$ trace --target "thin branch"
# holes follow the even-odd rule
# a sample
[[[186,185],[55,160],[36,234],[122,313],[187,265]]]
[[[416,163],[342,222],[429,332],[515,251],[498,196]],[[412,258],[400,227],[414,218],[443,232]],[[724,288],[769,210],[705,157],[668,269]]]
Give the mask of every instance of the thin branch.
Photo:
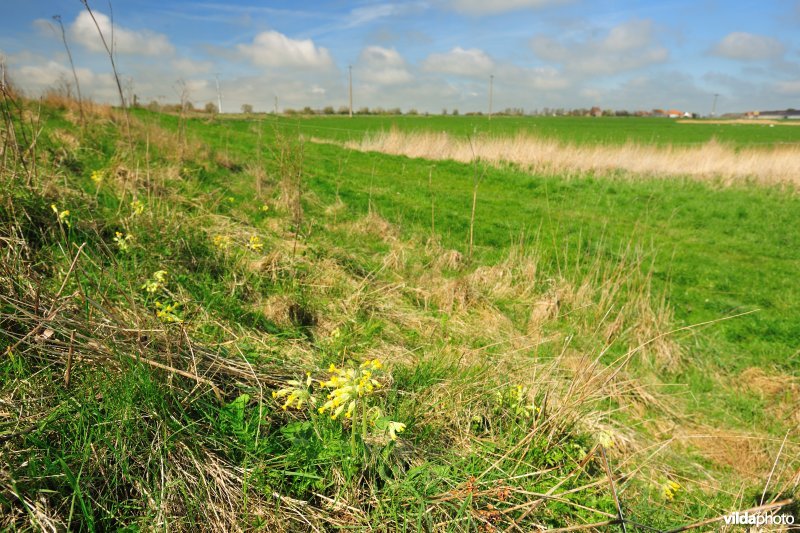
[[[85,125],[85,120],[82,102],[83,102],[79,81],[73,59],[67,40],[65,31],[61,16],[55,14],[52,18],[57,22],[61,31],[61,36],[69,61],[75,82],[78,99],[80,119],[82,125]]]

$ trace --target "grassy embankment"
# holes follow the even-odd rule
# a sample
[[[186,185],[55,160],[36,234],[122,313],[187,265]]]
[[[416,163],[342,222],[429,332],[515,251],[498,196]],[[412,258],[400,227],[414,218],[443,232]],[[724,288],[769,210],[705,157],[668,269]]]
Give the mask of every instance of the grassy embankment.
[[[138,112],[129,136],[116,114],[99,107],[83,129],[73,108],[21,106],[6,98],[5,144],[2,174],[2,344],[8,348],[0,365],[0,438],[3,442],[0,493],[3,527],[58,526],[86,530],[125,527],[313,529],[388,523],[410,530],[525,529],[607,522],[617,518],[616,493],[626,518],[663,528],[757,505],[786,430],[795,404],[796,342],[796,236],[780,231],[800,215],[795,195],[767,188],[713,186],[706,183],[533,176],[520,170],[361,153],[302,141],[293,122],[188,121]],[[382,361],[346,419],[271,397],[285,387],[322,405],[337,384],[328,366],[347,369],[375,359]],[[792,433],[778,459],[765,502],[792,496],[798,446]],[[680,328],[758,309],[757,313],[699,328]],[[468,242],[474,185],[478,181],[471,253]],[[747,385],[729,383],[745,374]]]

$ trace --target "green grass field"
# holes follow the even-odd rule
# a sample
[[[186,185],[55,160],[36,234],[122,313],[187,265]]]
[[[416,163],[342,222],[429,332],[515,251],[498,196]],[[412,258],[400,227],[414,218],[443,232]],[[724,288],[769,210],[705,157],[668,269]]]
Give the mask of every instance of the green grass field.
[[[52,526],[78,530],[137,529],[389,530],[480,531],[578,527],[613,531],[618,517],[662,531],[795,496],[800,444],[797,433],[800,260],[800,200],[794,190],[676,178],[650,179],[625,175],[534,175],[516,167],[423,160],[352,150],[310,139],[351,140],[389,128],[503,135],[526,131],[572,143],[703,143],[713,138],[740,147],[800,142],[800,127],[679,124],[663,119],[615,119],[442,117],[189,118],[134,110],[130,136],[120,115],[100,110],[81,128],[72,105],[46,105],[35,156],[23,145],[35,129],[23,119],[33,106],[5,98],[5,128],[20,140],[3,161],[0,217],[3,292],[0,296],[0,443],[0,527],[25,530]]]
[[[712,139],[738,147],[755,146],[769,147],[778,144],[800,144],[800,127],[788,125],[746,124],[682,123],[672,119],[641,117],[519,117],[495,116],[490,122],[486,116],[362,116],[358,115],[352,118],[336,116],[316,116],[280,117],[277,122],[283,128],[290,128],[305,135],[341,140],[360,139],[364,134],[390,130],[393,126],[403,131],[443,131],[460,136],[477,135],[515,135],[521,133],[578,144],[590,143],[617,144],[632,142],[660,145],[689,145],[705,143]],[[260,119],[272,123],[275,119],[271,115]]]

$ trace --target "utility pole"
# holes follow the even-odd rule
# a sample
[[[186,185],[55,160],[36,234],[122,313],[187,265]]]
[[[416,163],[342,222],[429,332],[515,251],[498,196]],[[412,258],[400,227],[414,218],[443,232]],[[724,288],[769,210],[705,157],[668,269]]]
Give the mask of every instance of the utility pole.
[[[274,100],[274,114],[277,115],[278,113],[278,97],[279,96],[275,95]]]
[[[493,83],[494,75],[490,75],[489,96],[489,103],[488,118],[490,121],[492,116],[493,98]]]
[[[352,65],[348,65],[349,73],[349,117],[352,118],[353,116],[353,103],[352,80]]]
[[[716,109],[717,101],[719,94],[716,94],[715,92],[712,106],[711,117],[712,118],[714,118],[716,114]]]
[[[222,114],[222,110],[221,95],[219,81],[219,73],[215,74],[216,86],[218,101],[218,113]]]

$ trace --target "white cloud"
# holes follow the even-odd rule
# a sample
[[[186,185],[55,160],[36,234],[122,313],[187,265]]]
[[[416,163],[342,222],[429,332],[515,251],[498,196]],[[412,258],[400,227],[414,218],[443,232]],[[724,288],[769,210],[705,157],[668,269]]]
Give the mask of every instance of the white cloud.
[[[351,28],[361,26],[383,18],[401,16],[410,12],[424,9],[426,6],[424,2],[406,2],[404,3],[390,3],[369,5],[355,8],[351,10],[347,17],[344,28]]]
[[[112,23],[109,17],[98,11],[94,11],[94,16],[109,46],[112,46],[112,35],[115,52],[122,54],[132,54],[154,56],[174,53],[174,48],[165,35],[148,30],[131,30]],[[104,52],[105,50],[96,26],[90,15],[86,10],[81,12],[69,29],[71,38],[93,52]]]
[[[40,64],[30,64],[24,65],[12,73],[16,82],[20,83],[26,87],[35,88],[39,90],[52,87],[62,80],[72,84],[73,78],[71,71],[62,65],[54,61],[50,61]],[[82,68],[79,77],[79,81],[89,82],[93,77],[92,73]]]
[[[210,72],[214,65],[209,61],[195,61],[188,58],[177,58],[171,61],[171,65],[175,73],[182,76],[191,76]]]
[[[369,46],[362,50],[358,60],[358,68],[360,79],[366,82],[382,85],[396,85],[410,82],[413,78],[404,59],[394,48],[386,48],[378,46]]]
[[[562,42],[551,37],[541,35],[533,38],[530,43],[535,54],[545,61],[562,65],[569,72],[581,75],[611,75],[644,67],[666,61],[670,55],[667,49],[653,42],[653,23],[649,20],[631,20],[614,27],[602,38],[590,37],[582,41]]]
[[[525,69],[522,74],[522,79],[524,83],[538,90],[547,91],[559,91],[567,88],[571,85],[570,81],[563,76],[555,69],[547,67],[540,67],[542,68]]]
[[[466,76],[481,76],[488,75],[494,69],[494,62],[486,53],[479,49],[464,49],[460,47],[456,47],[446,53],[435,53],[430,55],[423,63],[422,68],[427,71]]]
[[[68,86],[74,96],[75,93],[73,72],[67,65],[42,56],[26,52],[20,54],[7,56],[10,77],[17,85],[30,94],[37,95],[54,88],[62,89]],[[83,98],[91,98],[104,102],[118,102],[117,86],[111,73],[98,74],[87,68],[79,67],[76,70]]]
[[[256,65],[270,67],[284,67],[326,69],[333,65],[333,60],[328,50],[323,47],[318,47],[311,39],[298,40],[290,38],[283,34],[276,31],[265,31],[257,35],[251,44],[241,44],[237,46],[238,51]]]
[[[449,7],[454,10],[460,12],[473,15],[477,15],[494,14],[517,10],[528,9],[539,9],[555,5],[570,3],[573,0],[466,0],[449,0]]]
[[[733,32],[726,36],[712,48],[711,53],[718,56],[736,60],[758,60],[774,58],[783,54],[785,50],[784,46],[777,40],[773,38],[744,32]]]

